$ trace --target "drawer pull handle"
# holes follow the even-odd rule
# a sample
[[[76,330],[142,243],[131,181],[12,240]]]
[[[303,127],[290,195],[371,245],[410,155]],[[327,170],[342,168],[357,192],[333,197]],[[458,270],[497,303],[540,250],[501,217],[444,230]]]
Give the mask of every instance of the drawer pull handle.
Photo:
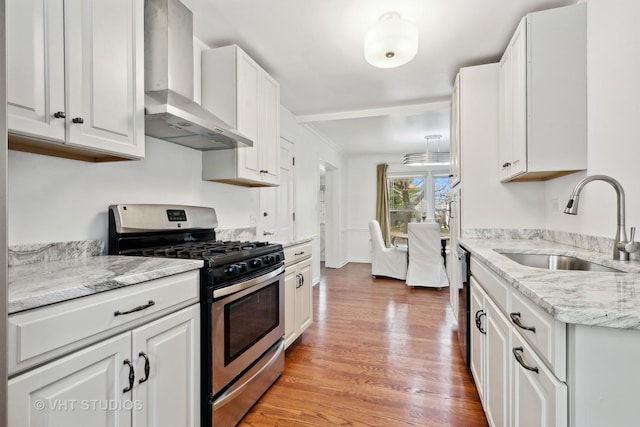
[[[475,315],[475,320],[476,326],[481,333],[486,335],[486,331],[482,328],[482,316],[483,316],[487,315],[485,311],[481,309],[482,310],[477,311]]]
[[[515,313],[510,313],[510,317],[513,323],[521,329],[531,331],[535,333],[536,330],[534,326],[526,326],[522,324],[520,319],[521,313],[519,312],[513,312]]]
[[[296,256],[302,255],[306,252],[302,251],[301,252],[295,253],[293,254]]]
[[[505,168],[510,166],[512,164],[509,162],[505,162],[502,166],[502,168]]]
[[[149,379],[150,371],[150,361],[148,357],[144,352],[140,352],[138,357],[143,357],[145,360],[145,364],[144,369],[145,377],[139,380],[139,383],[143,383],[147,381]]]
[[[54,113],[54,117],[57,118],[66,118],[66,116],[65,112],[61,111],[58,111]]]
[[[129,359],[125,359],[123,362],[124,365],[128,365],[129,367],[129,373],[128,378],[129,382],[129,386],[123,389],[123,393],[126,393],[132,390],[135,378],[135,374],[133,365]]]
[[[84,119],[81,117],[76,117],[72,119],[72,122],[75,124],[82,124],[84,123]]]
[[[524,352],[523,347],[516,347],[512,349],[512,352],[515,358],[520,365],[527,370],[537,373],[539,373],[539,369],[537,367],[533,367],[526,365],[522,356],[523,350]]]
[[[144,310],[150,307],[155,305],[155,303],[153,300],[149,300],[147,304],[139,306],[127,311],[122,312],[118,310],[114,312],[114,316],[124,315],[129,314],[135,312]]]

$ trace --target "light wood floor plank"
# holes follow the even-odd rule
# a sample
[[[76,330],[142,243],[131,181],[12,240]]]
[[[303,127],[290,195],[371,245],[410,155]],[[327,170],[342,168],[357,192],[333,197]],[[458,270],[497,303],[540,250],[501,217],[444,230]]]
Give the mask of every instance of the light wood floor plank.
[[[369,264],[350,264],[340,269],[327,269],[322,282],[314,288],[314,324],[287,350],[285,372],[244,418],[240,425],[246,427],[299,426],[303,427],[330,426],[458,426],[463,427],[486,426],[487,422],[470,374],[464,364],[457,341],[456,326],[448,301],[449,291],[422,288],[410,289],[401,281],[389,279],[372,279]]]

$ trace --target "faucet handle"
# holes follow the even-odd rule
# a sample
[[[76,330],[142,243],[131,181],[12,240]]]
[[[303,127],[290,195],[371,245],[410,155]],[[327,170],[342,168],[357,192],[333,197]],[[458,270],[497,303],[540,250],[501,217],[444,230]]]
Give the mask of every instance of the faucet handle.
[[[624,251],[628,253],[636,252],[640,249],[640,245],[636,242],[634,241],[635,235],[636,227],[631,227],[630,230],[630,236],[629,241],[624,244]]]

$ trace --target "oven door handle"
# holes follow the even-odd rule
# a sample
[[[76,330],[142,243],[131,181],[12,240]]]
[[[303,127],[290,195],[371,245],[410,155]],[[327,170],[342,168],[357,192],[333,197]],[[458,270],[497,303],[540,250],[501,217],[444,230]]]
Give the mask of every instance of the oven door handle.
[[[246,281],[226,287],[214,290],[213,294],[213,298],[215,299],[236,293],[245,289],[250,288],[270,279],[276,277],[284,272],[284,266],[283,266],[265,275],[262,275]]]
[[[263,366],[248,379],[241,384],[232,387],[216,400],[213,405],[214,411],[222,407],[234,399],[237,395],[242,393],[247,387],[251,385],[253,381],[261,375],[261,373],[270,368],[277,360],[279,356],[284,350],[284,341],[281,341],[276,351],[268,361],[264,362]]]

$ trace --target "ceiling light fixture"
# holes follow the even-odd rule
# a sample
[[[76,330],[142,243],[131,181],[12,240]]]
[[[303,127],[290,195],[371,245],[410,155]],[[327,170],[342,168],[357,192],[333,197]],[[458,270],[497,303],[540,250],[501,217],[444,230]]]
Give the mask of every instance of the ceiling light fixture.
[[[365,58],[371,65],[381,68],[393,68],[406,64],[415,57],[418,47],[418,29],[416,25],[408,21],[402,19],[398,13],[394,12],[387,12],[381,16],[379,22],[366,33],[364,47],[364,52]]]
[[[440,143],[441,135],[428,135],[424,137],[427,141],[427,147],[425,152],[417,153],[412,153],[404,155],[403,165],[410,166],[450,166],[449,151],[440,151]],[[433,139],[437,139],[437,146],[436,151],[429,151],[429,142]]]

